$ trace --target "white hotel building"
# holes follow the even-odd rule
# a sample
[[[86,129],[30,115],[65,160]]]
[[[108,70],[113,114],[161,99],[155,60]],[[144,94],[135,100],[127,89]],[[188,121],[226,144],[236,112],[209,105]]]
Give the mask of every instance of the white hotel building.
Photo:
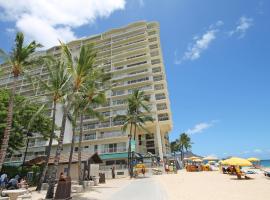
[[[168,135],[172,128],[172,121],[166,77],[163,61],[160,41],[159,26],[158,22],[135,22],[124,27],[113,29],[103,33],[74,41],[68,44],[71,49],[73,54],[78,54],[80,47],[85,44],[94,43],[97,51],[97,58],[96,65],[103,68],[107,72],[112,73],[111,90],[106,92],[107,98],[107,103],[95,109],[104,115],[106,121],[100,121],[95,118],[85,118],[83,128],[83,139],[82,143],[83,151],[91,153],[98,152],[104,161],[104,168],[108,167],[113,164],[118,165],[126,164],[128,139],[127,133],[122,133],[121,128],[122,122],[113,120],[117,114],[125,114],[127,106],[125,101],[135,88],[142,90],[150,97],[151,114],[155,121],[147,124],[148,133],[142,131],[137,134],[137,146],[136,151],[143,154],[150,152],[162,158],[170,153]],[[40,155],[44,155],[48,141],[44,141],[41,137],[36,134],[30,139],[29,148],[26,158],[28,160]],[[43,91],[34,89],[25,77],[20,77],[17,92],[25,96],[39,96]],[[0,77],[0,88],[10,88],[12,83],[12,77],[9,70],[9,66],[2,64],[1,67],[4,73]],[[68,122],[65,134],[63,153],[68,153],[70,149],[72,131],[70,123]],[[7,164],[19,164],[23,161],[24,148],[21,152],[17,152],[5,159]],[[38,66],[29,73],[33,76],[40,76],[45,80],[49,77],[45,68]],[[59,45],[38,53],[37,56],[46,54],[50,54],[59,57],[61,53]],[[58,109],[57,117],[57,124],[60,125],[62,119],[60,109]],[[57,142],[53,143],[55,151]]]

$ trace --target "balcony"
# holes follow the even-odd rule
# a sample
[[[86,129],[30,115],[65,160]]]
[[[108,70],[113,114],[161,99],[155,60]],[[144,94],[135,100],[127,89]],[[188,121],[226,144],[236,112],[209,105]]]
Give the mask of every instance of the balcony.
[[[120,131],[116,132],[106,132],[102,134],[99,136],[98,135],[98,139],[102,139],[111,138],[117,137],[126,136],[126,134]]]

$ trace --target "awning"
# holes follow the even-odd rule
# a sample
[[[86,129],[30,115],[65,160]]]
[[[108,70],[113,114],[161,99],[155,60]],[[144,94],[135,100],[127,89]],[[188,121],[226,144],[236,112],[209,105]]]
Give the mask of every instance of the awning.
[[[84,162],[90,161],[92,163],[102,163],[102,160],[98,154],[96,153],[93,154],[93,153],[82,152],[81,157],[81,161]],[[45,163],[46,157],[47,156],[40,156],[26,162],[25,165],[40,165]],[[67,164],[69,161],[69,153],[67,154],[62,154],[60,155],[60,159],[59,164]],[[72,163],[77,163],[78,161],[78,153],[73,153],[72,159]],[[51,156],[49,160],[49,165],[55,164],[54,163],[54,156]]]
[[[115,153],[105,154],[101,154],[100,157],[102,160],[115,159],[128,158],[128,153],[126,152],[123,152],[119,153]]]

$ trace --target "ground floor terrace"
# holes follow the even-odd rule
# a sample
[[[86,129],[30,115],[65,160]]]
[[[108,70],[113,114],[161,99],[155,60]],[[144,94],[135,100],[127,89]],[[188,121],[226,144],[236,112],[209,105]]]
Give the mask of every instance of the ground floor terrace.
[[[123,178],[119,179],[107,180],[106,184],[100,184],[88,191],[73,196],[74,200],[122,200],[181,200],[228,200],[226,199],[235,200],[263,200],[270,199],[270,192],[269,188],[270,184],[270,179],[265,177],[263,174],[258,174],[252,175],[252,179],[246,180],[237,180],[235,176],[226,175],[216,171],[208,172],[187,172],[183,170],[175,174],[153,175],[148,174],[146,177],[142,177],[135,179]],[[33,199],[43,198],[43,193],[34,193]]]

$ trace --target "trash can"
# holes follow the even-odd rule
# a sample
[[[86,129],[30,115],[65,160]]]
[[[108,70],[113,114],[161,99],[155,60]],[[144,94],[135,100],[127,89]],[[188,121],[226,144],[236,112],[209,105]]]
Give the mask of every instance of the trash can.
[[[72,178],[68,177],[66,178],[64,179],[66,180],[59,180],[58,183],[55,195],[55,200],[58,199],[71,199],[71,179]]]
[[[99,173],[99,183],[105,183],[105,173]]]
[[[97,186],[98,185],[99,177],[93,176],[94,186]]]

